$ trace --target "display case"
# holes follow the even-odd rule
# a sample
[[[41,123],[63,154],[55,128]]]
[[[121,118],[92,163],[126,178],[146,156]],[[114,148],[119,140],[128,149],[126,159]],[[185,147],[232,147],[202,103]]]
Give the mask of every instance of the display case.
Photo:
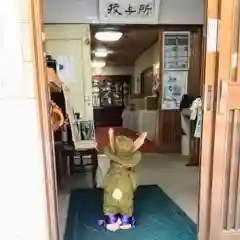
[[[123,106],[127,103],[127,99],[129,95],[129,81],[115,81],[111,78],[105,77],[95,77],[93,80],[92,89],[93,101],[93,105],[95,108],[98,107],[119,106]]]
[[[130,86],[131,76],[93,76],[92,87],[93,104],[94,110],[94,120],[96,126],[121,126],[122,122],[121,116],[124,106],[128,104],[128,100],[130,92]]]

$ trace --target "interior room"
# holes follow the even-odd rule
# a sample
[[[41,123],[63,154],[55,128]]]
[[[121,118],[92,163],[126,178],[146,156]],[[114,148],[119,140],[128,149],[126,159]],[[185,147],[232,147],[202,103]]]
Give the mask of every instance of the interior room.
[[[181,21],[172,23],[152,24],[146,21],[123,23],[102,23],[78,24],[72,20],[60,20],[64,23],[54,21],[54,15],[49,16],[47,7],[44,17],[49,18],[45,26],[45,53],[48,69],[51,101],[62,111],[64,118],[63,123],[54,133],[57,183],[58,189],[58,214],[60,237],[65,240],[73,240],[77,225],[87,239],[102,239],[95,237],[93,228],[97,227],[97,219],[93,220],[94,214],[85,222],[80,212],[83,211],[84,206],[80,207],[77,202],[85,204],[86,209],[95,208],[95,204],[87,206],[83,201],[94,202],[88,190],[94,188],[102,189],[104,185],[104,180],[109,168],[109,158],[106,154],[104,148],[109,142],[109,127],[114,130],[115,135],[124,135],[135,141],[142,133],[147,132],[147,136],[140,150],[143,157],[137,169],[138,184],[152,190],[146,193],[142,199],[147,198],[147,194],[155,194],[151,187],[157,186],[160,195],[158,201],[165,201],[174,208],[175,213],[167,212],[164,216],[157,215],[155,219],[165,226],[166,232],[153,234],[166,234],[170,236],[173,229],[168,228],[169,221],[173,221],[176,230],[175,234],[181,234],[184,239],[195,239],[198,213],[199,173],[199,140],[200,136],[196,134],[196,127],[201,109],[201,90],[203,78],[202,60],[203,56],[203,22],[200,20],[196,22]],[[80,218],[76,226],[72,223],[75,214]],[[90,219],[96,222],[96,227],[93,222],[89,224]],[[192,119],[192,113],[198,116]],[[56,117],[58,124],[60,118]],[[51,3],[46,6],[51,7]]]
[[[91,42],[92,94],[94,129],[94,133],[97,142],[98,156],[98,169],[96,173],[96,181],[97,187],[103,188],[103,180],[110,164],[103,150],[108,141],[108,128],[113,127],[117,135],[122,134],[134,139],[142,132],[147,132],[148,136],[141,150],[144,158],[139,166],[139,185],[152,185],[157,184],[176,203],[180,206],[193,222],[197,223],[198,191],[198,167],[188,168],[185,165],[192,161],[190,156],[190,122],[185,121],[183,130],[189,135],[183,135],[177,150],[161,150],[157,136],[159,109],[159,72],[162,47],[161,34],[161,25],[140,25],[90,25]],[[70,130],[71,124],[55,132],[56,159],[59,193],[59,214],[61,235],[64,235],[67,221],[70,192],[75,189],[92,187],[92,177],[91,162],[88,157],[83,157],[79,154],[63,160],[59,156],[58,144],[63,141],[68,142],[72,141],[73,137]],[[56,44],[46,42],[47,55],[48,71],[53,74],[53,70],[59,68],[57,82],[51,83],[52,88],[51,99],[66,113],[66,107],[64,101],[66,94],[61,90],[57,90],[61,77],[64,77],[64,65],[71,64],[56,53]],[[191,27],[183,27],[183,31],[169,31],[168,41],[174,40],[177,36],[183,42],[185,50],[190,55],[189,45],[195,34],[199,33],[198,38],[201,39],[201,26]],[[191,62],[185,71],[190,75],[187,80],[191,78],[191,73],[195,79],[187,86],[188,90],[184,94],[191,92],[198,96],[197,92],[201,89],[195,87],[200,79],[195,77],[196,73],[200,74],[201,66]],[[120,32],[122,36],[116,41],[97,40],[97,33],[105,32]],[[175,127],[179,133],[180,126],[167,126],[168,132],[174,132],[175,129],[169,129]],[[201,51],[190,61],[200,61]],[[172,113],[175,122],[180,116],[180,112]],[[199,40],[193,45],[197,49],[202,46]],[[181,94],[176,110],[180,110]],[[173,142],[172,148],[176,147],[176,142]],[[134,87],[138,93],[133,93]],[[80,118],[76,112],[76,119]],[[193,139],[193,144],[198,140]],[[197,159],[198,156],[191,155]],[[189,140],[189,145],[185,144]],[[175,124],[169,122],[167,124]]]
[[[157,99],[154,95],[153,91],[154,83],[154,78],[153,69],[159,65],[159,26],[143,25],[136,26],[132,25],[92,25],[90,30],[92,42],[91,48],[92,52],[93,72],[93,100],[94,116],[94,120],[99,146],[99,151],[102,151],[102,146],[106,144],[104,140],[107,135],[106,131],[108,127],[121,127],[129,131],[124,134],[135,134],[135,132],[148,132],[148,141],[144,151],[153,152],[158,152],[156,145],[150,143],[154,141],[156,126],[156,121]],[[97,32],[102,32],[113,31],[121,33],[122,37],[117,41],[100,41],[95,36]],[[135,115],[129,116],[129,109],[134,106],[144,114],[144,117],[148,116],[148,119],[141,119],[142,124],[137,123],[137,119],[142,117],[137,115],[138,111],[135,111]],[[135,79],[141,82],[142,91],[138,94],[134,94],[133,88]],[[148,102],[141,102],[145,97],[149,97]],[[143,124],[149,121],[150,124]],[[138,100],[138,106],[135,105]]]

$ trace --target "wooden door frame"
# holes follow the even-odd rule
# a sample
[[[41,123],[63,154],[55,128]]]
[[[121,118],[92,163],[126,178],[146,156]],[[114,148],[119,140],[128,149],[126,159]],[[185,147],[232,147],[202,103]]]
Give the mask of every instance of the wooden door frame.
[[[49,91],[47,79],[46,67],[46,63],[44,57],[43,42],[43,10],[43,0],[28,0],[29,12],[29,19],[30,37],[32,54],[35,73],[35,89],[37,98],[38,112],[38,119],[41,133],[42,145],[42,153],[44,161],[45,184],[46,194],[46,211],[48,222],[47,221],[48,231],[49,240],[59,240],[58,220],[57,195],[55,165],[55,156],[53,144],[53,139],[51,126],[50,119],[50,112]]]
[[[211,198],[212,185],[213,169],[213,159],[215,127],[216,114],[217,86],[218,61],[219,55],[218,51],[212,52],[208,52],[207,45],[208,19],[220,19],[220,0],[205,0],[205,15],[204,34],[203,49],[203,58],[202,62],[203,66],[202,73],[202,87],[203,105],[204,113],[202,135],[201,144],[200,169],[199,190],[199,199],[198,222],[198,240],[208,240],[210,232],[210,220]]]
[[[239,198],[240,194],[239,183],[240,179],[239,172],[239,135],[238,131],[240,102],[239,94],[240,90],[239,77],[239,71],[240,63],[239,58],[239,48],[240,44],[239,37],[239,10],[240,12],[239,0],[222,0],[220,5],[221,17],[219,36],[219,64],[217,84],[218,89],[216,102],[217,106],[215,126],[215,137],[214,148],[213,167],[212,194],[210,239],[235,240],[240,239],[240,203]],[[235,55],[238,56],[235,61]]]

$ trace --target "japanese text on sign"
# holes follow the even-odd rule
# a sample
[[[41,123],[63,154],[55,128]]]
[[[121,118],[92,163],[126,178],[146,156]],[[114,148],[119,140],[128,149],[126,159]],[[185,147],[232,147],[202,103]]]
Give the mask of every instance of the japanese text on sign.
[[[110,15],[120,15],[118,16],[126,15],[130,15],[134,14],[137,15],[141,15],[145,16],[152,15],[153,11],[153,4],[151,3],[134,5],[129,3],[127,7],[120,6],[122,5],[118,3],[111,3],[108,5],[107,12]]]
[[[160,7],[161,0],[105,0],[99,0],[99,18],[101,23],[110,23],[139,24],[158,24]]]

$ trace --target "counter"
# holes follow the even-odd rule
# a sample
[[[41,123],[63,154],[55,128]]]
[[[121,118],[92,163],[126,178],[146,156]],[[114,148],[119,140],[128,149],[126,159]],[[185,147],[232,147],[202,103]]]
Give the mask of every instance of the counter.
[[[122,124],[123,128],[127,128],[138,133],[147,132],[148,134],[147,139],[151,141],[155,141],[156,132],[157,124],[157,110],[136,110],[132,111],[128,110],[124,110],[122,114]]]

